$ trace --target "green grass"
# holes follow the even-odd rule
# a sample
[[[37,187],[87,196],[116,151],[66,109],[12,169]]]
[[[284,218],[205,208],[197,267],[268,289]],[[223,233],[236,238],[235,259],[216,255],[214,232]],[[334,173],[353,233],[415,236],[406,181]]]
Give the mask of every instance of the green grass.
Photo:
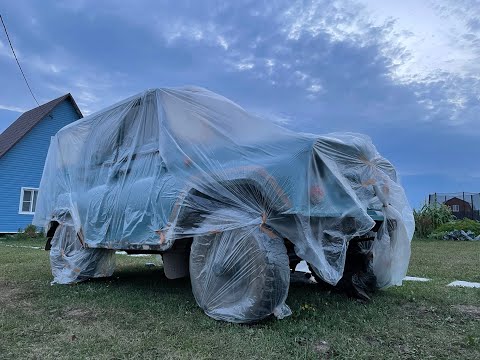
[[[368,305],[319,290],[313,285],[292,283],[287,301],[294,314],[283,320],[269,319],[256,325],[237,325],[211,320],[196,306],[188,280],[166,280],[160,267],[148,268],[145,263],[154,261],[154,257],[139,257],[117,256],[117,270],[112,278],[92,281],[70,286],[50,286],[51,277],[47,252],[23,247],[17,248],[6,245],[43,246],[43,242],[27,240],[23,241],[0,240],[0,358],[45,359],[73,358],[118,359],[130,358],[147,359],[159,358],[176,359],[307,359],[328,358],[351,359],[394,359],[401,358],[480,359],[480,293],[479,289],[451,288],[444,286],[452,280],[479,281],[480,242],[414,241],[409,275],[431,277],[433,281],[426,283],[405,282],[403,286],[380,291]]]

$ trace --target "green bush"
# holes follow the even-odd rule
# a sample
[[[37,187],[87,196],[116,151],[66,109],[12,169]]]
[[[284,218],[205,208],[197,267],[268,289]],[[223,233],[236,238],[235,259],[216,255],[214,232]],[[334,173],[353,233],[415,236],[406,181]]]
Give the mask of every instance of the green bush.
[[[444,236],[448,233],[446,232],[439,232],[435,231],[426,237],[429,239],[440,240],[444,240]]]
[[[8,236],[5,238],[12,240],[26,240],[31,239],[42,238],[43,234],[37,231],[39,230],[34,225],[30,224],[24,229],[18,229],[18,231],[16,234]]]
[[[435,233],[444,233],[456,230],[472,231],[476,236],[480,235],[480,222],[475,220],[467,219],[463,219],[461,220],[457,220],[448,222],[443,224],[439,226],[435,229]]]
[[[35,225],[31,224],[24,229],[23,233],[29,238],[35,238],[39,236],[39,234]]]
[[[426,238],[436,230],[439,226],[452,221],[456,218],[451,214],[451,209],[447,206],[443,204],[437,204],[429,205],[425,204],[419,211],[414,210],[415,228],[415,237],[420,238]]]

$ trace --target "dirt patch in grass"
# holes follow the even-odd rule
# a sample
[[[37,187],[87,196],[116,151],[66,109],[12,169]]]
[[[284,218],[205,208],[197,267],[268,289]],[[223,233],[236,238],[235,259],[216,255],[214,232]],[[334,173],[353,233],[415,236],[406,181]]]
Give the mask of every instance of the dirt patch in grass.
[[[60,317],[61,319],[68,320],[73,320],[78,321],[82,323],[89,323],[92,321],[97,319],[97,313],[94,311],[90,309],[83,308],[77,307],[68,307],[61,312]]]
[[[27,302],[26,299],[29,295],[26,291],[12,284],[0,280],[0,307],[13,307],[18,306],[22,303]]]
[[[34,297],[32,292],[26,290],[20,287],[16,284],[9,283],[4,281],[0,281],[0,308],[5,309],[19,309],[23,312],[32,316],[41,314],[45,310],[34,307],[34,301],[32,301]]]
[[[416,303],[407,303],[402,306],[403,310],[404,309],[406,316],[422,318],[429,317],[436,314],[439,310],[434,306],[428,306],[420,305]]]
[[[328,342],[321,340],[323,341],[319,341],[313,345],[313,350],[314,348],[315,353],[319,354],[320,358],[331,358],[329,357],[333,356],[333,352]]]
[[[480,320],[480,306],[468,305],[454,305],[452,307],[463,314],[473,318],[473,319]]]

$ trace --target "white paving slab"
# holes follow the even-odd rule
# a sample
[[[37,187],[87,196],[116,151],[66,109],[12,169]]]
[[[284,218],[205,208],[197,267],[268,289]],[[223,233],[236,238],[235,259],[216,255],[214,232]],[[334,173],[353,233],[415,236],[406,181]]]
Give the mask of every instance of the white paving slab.
[[[128,254],[127,252],[123,251],[116,251],[116,254],[121,255],[127,255],[133,257],[148,257],[152,255],[150,254]]]
[[[423,282],[427,282],[431,280],[432,279],[419,277],[406,276],[403,280],[406,281],[412,281]]]
[[[44,249],[43,247],[31,246],[16,245],[6,244],[1,243],[1,245],[8,247],[19,248],[37,249]]]
[[[480,288],[480,283],[475,282],[461,281],[455,281],[451,283],[446,286],[461,287],[476,288]]]
[[[310,273],[311,272],[306,261],[302,261],[296,266],[295,271],[301,272],[308,273]]]

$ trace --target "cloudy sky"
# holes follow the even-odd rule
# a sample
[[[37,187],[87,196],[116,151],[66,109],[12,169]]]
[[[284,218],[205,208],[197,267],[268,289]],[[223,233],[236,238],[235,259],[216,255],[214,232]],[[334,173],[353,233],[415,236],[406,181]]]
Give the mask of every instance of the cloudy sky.
[[[72,0],[67,2],[4,0],[0,10],[21,63],[40,104],[70,91],[85,115],[147,88],[167,86],[199,85],[226,96],[248,109],[299,131],[322,133],[345,131],[366,133],[371,137],[381,153],[396,165],[412,205],[418,207],[429,192],[480,191],[480,0],[420,1],[416,0],[300,1],[137,1],[133,2]],[[4,34],[0,32],[0,132],[23,112],[35,106],[11,53]]]

